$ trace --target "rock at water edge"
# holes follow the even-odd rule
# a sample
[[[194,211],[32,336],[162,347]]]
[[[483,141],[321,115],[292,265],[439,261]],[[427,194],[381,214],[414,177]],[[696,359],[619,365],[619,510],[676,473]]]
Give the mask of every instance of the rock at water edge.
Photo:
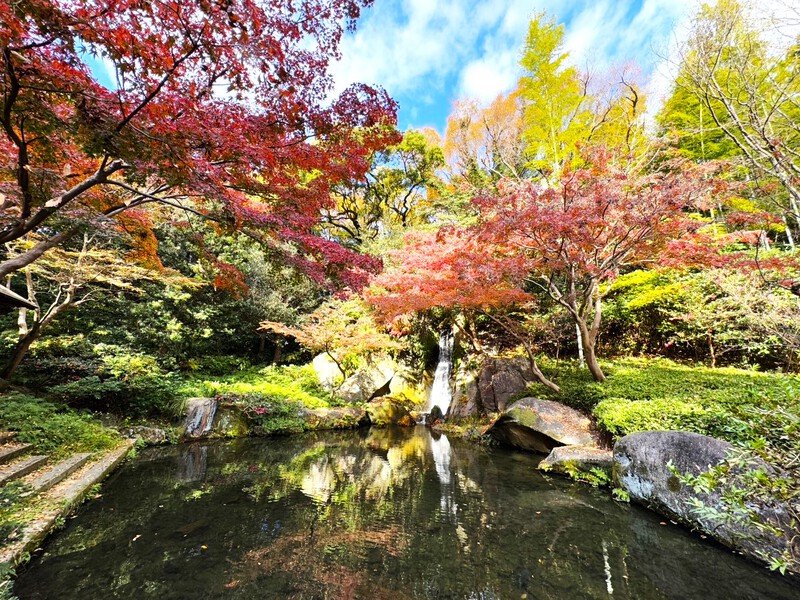
[[[598,446],[590,419],[578,411],[553,401],[530,398],[523,398],[516,402],[490,425],[484,429],[483,434],[490,434],[498,441],[521,449],[545,453],[551,452],[553,448],[565,445]]]
[[[697,476],[722,463],[734,448],[729,443],[696,433],[676,431],[652,431],[629,434],[616,442],[613,452],[613,483],[627,492],[631,499],[645,505],[659,513],[691,527],[701,529],[725,545],[754,559],[763,560],[764,556],[777,557],[787,548],[787,541],[795,532],[789,532],[791,508],[773,500],[765,503],[754,499],[748,501],[746,505],[763,522],[784,530],[786,535],[778,535],[755,526],[745,518],[736,518],[729,507],[722,500],[724,493],[735,488],[744,488],[747,469],[763,470],[776,477],[775,469],[755,458],[751,466],[734,469],[717,488],[707,493],[695,491],[691,486],[684,484],[676,474]]]
[[[597,470],[608,480],[599,483],[606,483],[611,482],[613,462],[613,454],[611,450],[589,446],[578,446],[572,445],[555,447],[546,458],[539,463],[538,468],[542,470],[566,474],[580,479],[582,474],[589,478],[598,477]]]
[[[210,434],[217,408],[217,401],[213,398],[192,398],[187,401],[185,428],[184,436],[190,439],[196,439],[204,437]]]

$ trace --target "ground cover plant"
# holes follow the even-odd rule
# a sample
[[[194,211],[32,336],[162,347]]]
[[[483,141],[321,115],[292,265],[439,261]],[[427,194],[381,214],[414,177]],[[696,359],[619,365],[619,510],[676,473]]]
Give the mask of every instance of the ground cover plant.
[[[16,441],[32,444],[35,452],[50,455],[53,459],[77,452],[101,452],[114,447],[120,443],[122,437],[114,430],[106,426],[91,412],[71,409],[60,403],[53,402],[18,392],[13,392],[0,396],[0,428],[16,432]]]
[[[779,461],[784,454],[800,455],[800,378],[792,374],[767,373],[730,367],[716,368],[680,363],[660,358],[638,358],[628,357],[605,362],[609,375],[607,381],[601,384],[592,381],[589,374],[575,364],[559,365],[557,378],[562,388],[559,401],[594,415],[600,428],[616,438],[639,431],[654,430],[684,430],[709,435],[740,444],[767,447]]]

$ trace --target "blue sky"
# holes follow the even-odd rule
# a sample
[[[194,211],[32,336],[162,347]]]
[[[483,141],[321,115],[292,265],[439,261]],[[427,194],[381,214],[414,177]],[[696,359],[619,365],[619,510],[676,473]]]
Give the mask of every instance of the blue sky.
[[[600,73],[624,63],[636,62],[640,69],[640,82],[650,93],[653,103],[668,90],[670,76],[669,61],[670,47],[699,4],[695,0],[376,0],[375,5],[364,13],[356,33],[347,37],[342,46],[343,59],[332,69],[339,88],[356,81],[384,86],[400,104],[399,128],[432,126],[441,132],[453,101],[460,98],[476,98],[485,104],[513,88],[520,74],[518,62],[531,17],[542,11],[566,26],[565,47],[576,66]]]

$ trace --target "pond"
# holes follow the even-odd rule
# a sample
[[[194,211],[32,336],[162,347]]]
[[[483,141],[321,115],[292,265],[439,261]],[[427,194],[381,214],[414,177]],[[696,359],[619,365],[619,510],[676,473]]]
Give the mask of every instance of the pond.
[[[612,501],[607,492],[537,472],[538,456],[454,442],[420,427],[406,430],[370,430],[267,439],[249,439],[148,449],[107,481],[100,497],[84,505],[18,576],[15,592],[21,600],[96,599],[116,598],[174,600],[207,599],[532,599],[799,599],[800,593],[794,579],[784,579],[640,508]]]

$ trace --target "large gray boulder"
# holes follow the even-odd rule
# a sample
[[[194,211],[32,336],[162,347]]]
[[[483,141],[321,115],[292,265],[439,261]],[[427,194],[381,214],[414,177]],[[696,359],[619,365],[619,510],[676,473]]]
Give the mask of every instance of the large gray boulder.
[[[504,412],[512,398],[520,395],[526,390],[528,383],[534,380],[527,360],[523,356],[504,358],[494,358],[486,360],[481,367],[478,378],[478,386],[481,402],[485,413]]]
[[[729,443],[699,434],[675,431],[636,432],[622,438],[615,444],[613,452],[613,480],[615,485],[627,492],[632,500],[642,504],[669,518],[705,532],[727,546],[757,560],[779,557],[788,547],[787,540],[797,533],[791,531],[790,507],[781,505],[778,501],[762,501],[751,497],[745,504],[751,515],[738,515],[722,502],[723,493],[744,487],[748,470],[759,469],[775,476],[775,469],[756,459],[744,466],[734,468],[717,488],[708,492],[697,491],[691,486],[684,484],[676,474],[697,476],[722,463],[734,448]],[[784,531],[784,535],[775,534],[753,524],[749,516]]]
[[[535,452],[550,453],[555,447],[567,445],[598,446],[590,419],[578,411],[553,401],[528,397],[519,400],[513,404],[491,424],[483,430],[484,435],[491,435],[500,443]]]
[[[483,414],[477,378],[471,373],[462,373],[460,377],[457,375],[455,383],[453,397],[446,416],[450,419],[460,420],[478,416]]]
[[[527,358],[520,356],[486,358],[477,371],[461,371],[456,373],[454,395],[448,414],[448,418],[461,419],[484,416],[505,411],[512,399],[524,395],[527,387],[534,379]]]
[[[367,402],[376,397],[388,395],[399,396],[413,396],[416,392],[405,376],[405,368],[389,356],[376,357],[366,362],[356,371],[343,380],[338,367],[328,355],[324,353],[314,357],[312,365],[319,380],[325,389],[341,398],[348,403],[356,403]]]
[[[370,423],[375,426],[380,427],[397,425],[402,426],[412,426],[416,423],[410,412],[409,406],[403,399],[388,396],[384,396],[372,400],[366,404],[366,412]]]
[[[216,437],[244,437],[250,435],[250,425],[248,417],[241,405],[231,402],[223,402],[218,405],[212,428],[211,434]]]

